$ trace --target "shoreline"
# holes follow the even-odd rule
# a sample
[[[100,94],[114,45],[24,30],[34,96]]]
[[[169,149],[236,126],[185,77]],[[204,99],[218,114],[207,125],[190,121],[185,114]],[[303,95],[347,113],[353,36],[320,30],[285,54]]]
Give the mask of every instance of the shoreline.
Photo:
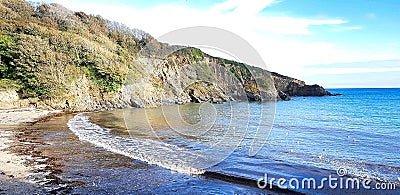
[[[20,192],[27,190],[28,191],[32,190],[36,192],[40,188],[26,178],[35,171],[34,167],[28,163],[31,156],[19,154],[18,152],[14,152],[8,149],[13,146],[13,144],[19,142],[15,136],[19,133],[15,131],[22,125],[32,125],[38,122],[64,113],[60,110],[49,111],[32,108],[18,108],[20,109],[0,110],[0,183],[1,185],[0,190],[4,192],[8,190],[12,191],[17,190],[18,192],[18,185],[13,185],[20,183],[25,186],[32,186],[32,188],[24,189]]]

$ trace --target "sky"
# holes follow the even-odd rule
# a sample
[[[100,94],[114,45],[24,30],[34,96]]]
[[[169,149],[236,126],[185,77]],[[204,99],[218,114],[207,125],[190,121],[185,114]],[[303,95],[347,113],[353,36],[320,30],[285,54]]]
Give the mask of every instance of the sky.
[[[205,26],[216,27],[230,31],[240,36],[251,44],[259,53],[267,65],[266,69],[303,80],[310,84],[319,84],[327,88],[382,87],[400,87],[400,2],[396,0],[203,0],[199,1],[189,0],[116,0],[112,1],[100,0],[39,0],[39,2],[56,3],[74,11],[83,11],[90,14],[100,15],[108,19],[123,23],[130,27],[144,30],[156,38],[177,29],[196,26]]]

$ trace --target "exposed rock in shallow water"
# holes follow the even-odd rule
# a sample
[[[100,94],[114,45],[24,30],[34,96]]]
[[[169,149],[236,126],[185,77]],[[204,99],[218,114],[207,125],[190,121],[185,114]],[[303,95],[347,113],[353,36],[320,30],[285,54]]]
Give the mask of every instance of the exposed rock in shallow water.
[[[276,73],[272,72],[271,74],[274,81],[275,87],[279,94],[279,98],[282,100],[290,100],[290,96],[332,96],[333,94],[326,90],[321,86],[317,85],[308,85],[303,81],[293,78]]]
[[[278,91],[279,98],[284,101],[290,101],[291,99],[292,98],[285,93],[281,91]]]
[[[302,86],[297,89],[297,93],[292,93],[288,92],[293,96],[329,96],[333,95],[322,87],[318,85],[305,85],[303,86]]]

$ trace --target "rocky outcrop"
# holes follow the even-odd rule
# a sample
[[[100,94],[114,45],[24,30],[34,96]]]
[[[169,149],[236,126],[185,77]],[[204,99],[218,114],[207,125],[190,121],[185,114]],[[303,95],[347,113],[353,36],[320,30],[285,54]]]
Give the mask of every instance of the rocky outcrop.
[[[135,63],[136,71],[131,71],[128,75],[128,81],[119,92],[114,100],[108,101],[107,105],[127,106],[142,107],[155,107],[167,104],[182,104],[190,102],[200,103],[204,102],[221,103],[228,101],[267,101],[276,100],[277,94],[271,78],[268,71],[248,66],[247,65],[210,56],[195,48],[185,48],[163,58],[158,55],[150,57],[146,56],[139,57]],[[201,53],[201,56],[196,56],[192,53]],[[152,51],[157,50],[152,47]]]
[[[0,109],[8,109],[16,107],[17,103],[18,105],[19,97],[16,91],[14,90],[0,90]]]
[[[291,99],[291,97],[285,93],[281,91],[278,91],[278,98],[281,100],[286,101],[290,101]]]
[[[332,96],[333,94],[326,90],[321,86],[317,85],[308,85],[303,81],[293,78],[276,73],[272,72],[271,74],[274,81],[275,87],[278,92],[280,100],[286,100],[286,101],[291,99],[290,96]]]
[[[187,88],[185,92],[190,96],[191,100],[191,102],[198,103],[208,102],[215,103],[221,103],[226,102],[232,100],[231,97],[227,96],[220,88],[218,88],[211,83],[203,82],[199,82],[195,83],[191,86]]]
[[[51,109],[51,108],[44,106],[46,105],[42,102],[38,102],[40,101],[36,98],[32,98],[22,99],[21,100],[16,90],[10,89],[6,90],[0,90],[0,110],[9,109],[23,108],[32,107],[37,107],[39,106],[45,109]]]

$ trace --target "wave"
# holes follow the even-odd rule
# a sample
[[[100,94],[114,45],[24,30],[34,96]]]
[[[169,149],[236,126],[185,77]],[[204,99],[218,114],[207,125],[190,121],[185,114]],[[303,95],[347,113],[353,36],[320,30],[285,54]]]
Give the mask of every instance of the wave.
[[[112,135],[110,130],[89,122],[90,117],[83,113],[77,115],[67,123],[69,127],[82,141],[86,141],[115,153],[119,154],[151,164],[153,164],[177,172],[193,175],[201,175],[206,177],[249,186],[257,187],[257,182],[265,173],[274,178],[306,178],[310,177],[321,178],[331,175],[335,175],[338,168],[345,168],[348,172],[347,177],[351,177],[362,178],[367,177],[375,182],[381,182],[386,180],[382,175],[391,175],[399,171],[398,167],[390,167],[383,165],[365,164],[343,159],[335,162],[334,157],[326,156],[322,156],[322,158],[310,157],[304,154],[300,154],[295,158],[295,153],[291,153],[288,157],[296,159],[315,159],[304,164],[291,162],[284,158],[287,154],[277,153],[283,158],[271,158],[271,152],[276,153],[269,150],[268,154],[249,157],[243,150],[238,150],[227,159],[212,167],[205,169],[196,167],[193,159],[203,160],[206,158],[200,155],[189,148],[185,148],[159,141],[134,137],[125,138]],[[302,189],[288,189],[279,192],[288,192],[303,193]],[[276,183],[271,184],[275,187],[271,190],[282,190],[276,188]],[[390,178],[389,181],[394,181]]]
[[[99,147],[101,147],[114,153],[120,154],[125,156],[151,164],[157,165],[170,170],[191,175],[197,175],[204,174],[206,170],[190,166],[185,162],[191,162],[195,159],[203,158],[201,156],[194,154],[189,150],[173,145],[157,141],[140,139],[129,137],[131,138],[125,138],[111,135],[110,129],[103,128],[89,121],[90,117],[85,115],[85,112],[77,115],[67,123],[67,124],[70,129],[80,140],[89,142]]]

